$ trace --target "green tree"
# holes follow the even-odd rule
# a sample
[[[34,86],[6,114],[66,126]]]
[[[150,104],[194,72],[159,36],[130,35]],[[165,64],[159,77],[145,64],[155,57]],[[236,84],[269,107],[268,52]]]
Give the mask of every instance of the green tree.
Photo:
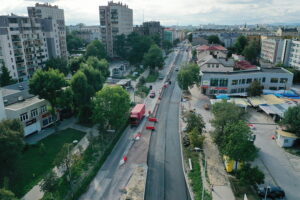
[[[126,46],[126,36],[123,34],[115,36],[114,41],[114,52],[116,52],[116,54],[120,57],[124,59],[126,59],[128,55],[127,56],[128,52]]]
[[[38,95],[40,99],[41,98],[45,99],[50,103],[51,107],[51,112],[54,116],[55,114],[55,110],[58,104],[58,98],[61,95],[63,88],[67,85],[64,75],[57,70],[53,69],[49,69],[48,71],[38,70],[34,73],[33,77],[31,78],[29,82],[30,92],[31,94]]]
[[[247,92],[248,96],[260,96],[263,92],[263,86],[256,80],[254,80],[250,85]]]
[[[76,35],[76,32],[72,32],[72,33],[66,35],[67,47],[68,50],[71,51],[78,50],[79,48],[83,48],[85,46],[85,42],[80,38]]]
[[[7,68],[5,66],[3,61],[1,68],[0,83],[0,85],[1,87],[9,85],[14,83],[17,81],[14,81],[10,75],[10,74]]]
[[[63,73],[65,75],[67,75],[70,71],[68,67],[67,61],[63,58],[58,57],[56,58],[52,58],[48,60],[47,61],[45,65],[46,65],[45,70],[48,70],[52,68],[52,69],[56,69]]]
[[[226,125],[223,137],[225,137],[224,138],[221,144],[221,152],[225,155],[229,156],[233,160],[242,162],[253,161],[257,156],[258,149],[254,146],[252,139],[252,134],[250,129],[247,125],[246,122],[239,120],[241,121],[236,121],[235,123],[231,123]]]
[[[18,159],[21,155],[24,146],[23,137],[24,135],[24,131],[22,123],[17,119],[13,119],[11,120],[4,120],[0,122],[0,164],[1,162],[0,169],[0,180],[3,180],[4,177],[12,175],[11,173],[13,172],[16,166]]]
[[[60,96],[59,96],[57,101],[58,105],[61,109],[69,110],[73,110],[74,106],[73,103],[73,99],[74,95],[71,87],[66,87],[62,92]]]
[[[143,62],[145,66],[149,66],[150,68],[150,70],[154,71],[157,66],[160,70],[163,67],[164,63],[164,59],[162,54],[162,50],[156,45],[152,45],[149,50],[144,56],[144,58]]]
[[[204,139],[205,137],[201,135],[200,134],[197,129],[198,128],[194,128],[193,130],[188,133],[188,136],[191,144],[193,148],[198,147],[198,148],[202,148]]]
[[[193,41],[193,34],[191,33],[189,34],[188,35],[188,39],[190,43]]]
[[[93,41],[89,44],[87,46],[85,56],[87,59],[90,56],[94,56],[98,58],[98,59],[102,59],[107,57],[105,48],[103,44],[98,40],[95,40]]]
[[[6,189],[2,189],[4,188],[0,189],[0,199],[3,200],[17,200],[19,199],[15,197],[14,193]]]
[[[195,59],[197,58],[197,53],[196,49],[193,49],[192,52],[192,58]]]
[[[178,43],[179,45],[180,41],[178,38],[173,41],[173,46],[177,46]]]
[[[53,162],[54,165],[57,166],[62,166],[65,170],[66,173],[68,177],[68,181],[71,182],[72,178],[71,169],[72,162],[74,161],[74,155],[73,155],[69,152],[72,150],[73,144],[67,143],[65,143],[60,150],[56,156]]]
[[[248,41],[246,37],[242,35],[238,37],[236,43],[234,45],[235,50],[238,54],[242,54],[242,53],[247,45],[248,43]]]
[[[183,66],[180,70],[177,75],[177,79],[179,84],[179,87],[184,90],[188,90],[188,86],[189,87],[193,85],[198,83],[199,81],[199,70],[200,70],[197,64],[188,64],[184,66]]]
[[[299,106],[289,107],[288,109],[284,114],[283,118],[281,122],[282,125],[286,126],[287,130],[300,136],[300,106],[298,105]]]
[[[82,56],[78,57],[76,57],[69,60],[68,67],[71,73],[74,74],[79,70],[81,63],[85,62],[84,61],[84,57]]]
[[[91,66],[95,69],[100,71],[102,75],[106,78],[109,77],[110,73],[109,68],[109,64],[106,59],[102,59],[100,60],[95,57],[92,57],[92,56],[87,59],[86,63]]]
[[[265,177],[263,172],[261,172],[257,166],[256,166],[252,168],[250,164],[246,163],[248,164],[244,164],[240,170],[239,170],[237,174],[237,178],[239,179],[242,184],[251,185],[259,184],[263,184],[264,182]]]
[[[162,47],[165,51],[169,51],[173,46],[173,45],[170,41],[166,40],[163,40],[162,43]]]
[[[88,84],[90,85],[93,90],[91,96],[92,96],[103,87],[103,82],[104,84],[105,80],[103,76],[99,70],[95,69],[91,66],[87,64],[82,64],[80,70],[81,71],[84,73],[87,79]]]
[[[160,43],[162,43],[161,38],[159,34],[155,34],[150,36],[151,38],[157,46],[161,47],[162,44]]]
[[[51,194],[51,193],[55,192],[58,186],[59,180],[57,175],[54,171],[50,171],[46,176],[43,181],[41,185],[41,189],[46,193],[47,192]]]
[[[205,122],[203,120],[202,116],[199,114],[194,113],[190,112],[186,115],[186,124],[187,122],[186,130],[187,132],[191,132],[194,129],[196,129],[200,135],[201,133],[202,135],[203,131],[204,127],[205,129]]]
[[[144,55],[149,49],[153,43],[152,39],[151,38],[147,36],[143,36],[139,35],[138,34],[133,32],[127,36],[127,45],[129,50],[128,53],[128,59],[131,64],[139,64],[143,61]]]
[[[254,41],[251,42],[246,46],[242,52],[242,53],[248,61],[254,64],[258,64],[257,60],[259,56],[260,52],[260,46],[258,42]]]
[[[209,35],[207,39],[209,44],[221,44],[221,42],[218,36],[216,35],[210,35],[210,37]]]
[[[130,99],[128,93],[122,87],[118,86],[106,86],[101,90],[97,92],[95,97],[93,101],[93,118],[96,123],[99,123],[101,129],[106,129],[110,127],[114,129],[118,129],[124,125],[128,120],[130,105]]]
[[[88,81],[86,75],[81,71],[79,71],[72,77],[71,82],[71,87],[73,92],[74,106],[75,107],[79,117],[79,121],[84,122],[88,122],[91,115],[91,98],[93,95],[93,91],[94,91],[93,87],[88,84]]]

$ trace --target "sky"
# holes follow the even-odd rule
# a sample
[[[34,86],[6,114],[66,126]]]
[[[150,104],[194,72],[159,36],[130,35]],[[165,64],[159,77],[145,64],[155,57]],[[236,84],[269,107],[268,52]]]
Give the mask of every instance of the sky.
[[[162,25],[168,26],[173,25],[186,25],[215,24],[231,25],[248,23],[249,24],[291,23],[299,23],[300,15],[300,5],[299,0],[122,0],[118,0],[128,5],[133,11],[134,24],[138,25],[145,21],[149,21],[153,20],[160,21]],[[65,11],[65,19],[67,25],[74,25],[80,23],[84,23],[87,25],[99,25],[99,14],[98,7],[101,5],[107,5],[107,1],[103,0],[42,0],[38,1],[32,0],[0,0],[0,15],[6,15],[12,13],[19,15],[27,15],[27,6],[32,6],[37,2],[48,2],[53,5],[57,5]]]

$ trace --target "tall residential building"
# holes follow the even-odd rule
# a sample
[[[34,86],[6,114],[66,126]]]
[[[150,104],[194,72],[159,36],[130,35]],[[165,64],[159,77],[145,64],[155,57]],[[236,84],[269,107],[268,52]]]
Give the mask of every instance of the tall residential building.
[[[267,39],[263,39],[261,42],[261,58],[264,59],[264,60],[274,64],[280,63],[282,59],[283,50],[284,40],[279,38],[271,38]]]
[[[150,36],[158,35],[162,43],[164,34],[164,28],[161,26],[159,21],[148,21],[150,22],[145,22],[140,26],[138,26],[134,27],[134,32],[136,32],[141,35]]]
[[[48,58],[47,46],[45,36],[41,29],[41,23],[40,19],[12,15],[10,16],[0,16],[0,58],[8,69],[13,79],[22,80],[27,80],[34,72],[38,68],[44,67],[45,62]]]
[[[130,34],[133,30],[133,12],[127,5],[120,3],[114,3],[113,1],[109,1],[107,6],[100,6],[99,8],[100,22],[102,41],[104,44],[106,48],[107,54],[111,57],[115,56],[113,45],[115,36],[123,34],[126,35]]]
[[[34,7],[28,7],[28,13],[29,17],[34,18],[40,19],[42,24],[42,28],[46,35],[46,38],[49,56],[50,58],[54,57],[58,57],[67,58],[66,32],[64,15],[64,11],[63,9],[59,9],[58,6],[52,6],[48,4],[41,4],[37,3]]]
[[[300,41],[288,39],[284,41],[283,53],[282,62],[284,65],[292,67],[298,70],[300,70]]]
[[[80,24],[78,25],[73,26],[69,26],[68,25],[67,30],[69,33],[73,32],[77,36],[83,40],[89,43],[90,42],[94,40],[101,40],[101,35],[100,26],[85,26],[84,24]]]

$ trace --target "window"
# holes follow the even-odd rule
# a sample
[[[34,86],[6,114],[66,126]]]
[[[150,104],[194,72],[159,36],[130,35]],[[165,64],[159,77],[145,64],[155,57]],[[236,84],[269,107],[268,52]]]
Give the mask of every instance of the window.
[[[220,79],[219,82],[219,86],[227,87],[228,85],[228,79]]]
[[[248,84],[252,82],[252,79],[251,78],[247,79],[247,82],[246,83]]]
[[[216,68],[219,68],[219,64],[216,64]]]
[[[290,142],[289,141],[288,139],[284,139],[284,143],[286,144]]]
[[[237,91],[237,89],[231,89],[231,93],[236,93]]]
[[[44,104],[41,108],[41,113],[45,113],[47,110],[46,104],[45,106]]]
[[[277,87],[271,87],[268,89],[273,90],[277,90]]]
[[[26,113],[24,113],[20,115],[20,119],[21,121],[25,121],[28,120],[28,114]]]
[[[278,78],[271,78],[271,83],[278,83]]]
[[[265,82],[266,78],[264,76],[262,79],[263,84]]]
[[[218,86],[219,82],[219,80],[217,79],[211,79],[210,82],[210,86]]]
[[[282,87],[277,88],[280,90],[284,90],[286,88]]]
[[[245,84],[245,81],[247,80],[243,79],[242,80],[242,84]]]
[[[36,117],[38,114],[38,110],[37,109],[33,109],[32,111],[31,109],[31,117]]]
[[[210,68],[210,64],[207,64],[207,67]]]
[[[237,85],[238,84],[238,80],[232,80],[232,85]]]
[[[245,90],[244,88],[241,88],[241,91],[242,93],[246,91]]]
[[[280,83],[287,83],[288,79],[286,78],[280,78]]]

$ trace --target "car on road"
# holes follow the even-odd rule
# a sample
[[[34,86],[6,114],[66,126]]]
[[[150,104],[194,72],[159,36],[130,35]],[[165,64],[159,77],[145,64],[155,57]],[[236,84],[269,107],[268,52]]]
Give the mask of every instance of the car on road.
[[[285,193],[282,188],[273,186],[270,186],[266,187],[259,187],[258,190],[258,195],[263,198],[265,197],[274,199],[275,198],[281,198],[281,199],[285,197]]]
[[[177,67],[176,66],[175,71],[179,71],[179,67]]]
[[[155,98],[155,96],[156,96],[154,91],[150,91],[150,93],[149,97],[151,98]]]
[[[163,74],[159,74],[159,80],[160,80],[164,79],[164,75]]]

